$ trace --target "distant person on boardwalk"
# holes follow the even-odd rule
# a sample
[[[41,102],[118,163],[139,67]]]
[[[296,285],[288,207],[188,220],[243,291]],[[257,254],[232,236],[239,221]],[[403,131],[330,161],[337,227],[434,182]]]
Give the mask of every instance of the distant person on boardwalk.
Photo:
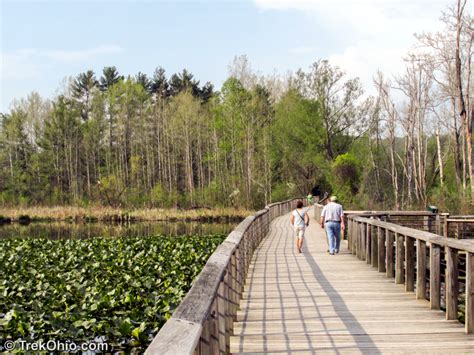
[[[290,221],[294,229],[296,236],[296,244],[297,250],[300,254],[302,252],[302,248],[305,230],[309,223],[309,216],[306,211],[303,207],[303,202],[298,200],[297,204],[296,209],[292,212],[290,217]]]
[[[309,193],[306,198],[307,200],[308,205],[310,205],[310,207],[313,203],[313,195],[310,193]]]
[[[328,204],[324,206],[321,215],[320,221],[321,227],[326,229],[327,238],[329,243],[329,249],[330,255],[334,255],[334,253],[339,253],[340,243],[340,232],[345,230],[343,209],[341,205],[336,202],[337,200],[336,196],[331,196]]]

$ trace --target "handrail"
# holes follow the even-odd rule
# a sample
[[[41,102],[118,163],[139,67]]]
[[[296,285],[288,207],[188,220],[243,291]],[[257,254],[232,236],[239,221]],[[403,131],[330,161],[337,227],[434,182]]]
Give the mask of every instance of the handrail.
[[[428,211],[420,211],[416,210],[410,211],[393,211],[389,210],[385,211],[369,210],[344,210],[345,215],[371,216],[396,216],[400,217],[405,216],[435,216],[439,214]],[[315,206],[317,208],[322,209],[323,205],[316,203]],[[450,215],[448,214],[442,213],[439,215]]]
[[[441,246],[448,247],[458,250],[474,253],[474,243],[466,240],[459,240],[448,238],[432,233],[405,227],[392,223],[382,221],[375,219],[356,216],[349,216],[353,221],[366,223],[377,227],[381,227],[385,230],[404,235],[407,235],[413,238]]]
[[[347,216],[351,215],[361,217],[379,218],[384,221],[393,223],[402,226],[434,233],[447,237],[457,239],[474,239],[474,215],[453,216],[448,213],[435,213],[428,211],[362,211],[350,210],[345,212],[345,219],[347,223]],[[318,220],[323,206],[315,203],[314,217]]]
[[[210,257],[188,293],[169,319],[160,330],[144,354],[190,354],[228,353],[230,349],[230,336],[233,330],[233,322],[236,318],[237,308],[243,292],[244,282],[254,251],[268,232],[270,223],[274,218],[288,212],[296,206],[296,202],[303,199],[295,198],[290,200],[271,204],[241,222],[217,248]]]
[[[360,259],[377,268],[379,272],[383,272],[390,278],[394,277],[397,284],[404,284],[406,292],[416,292],[416,299],[423,299],[428,298],[430,302],[430,308],[439,310],[441,306],[441,257],[443,247],[446,259],[445,288],[446,319],[451,320],[456,320],[458,315],[458,296],[461,290],[459,283],[459,257],[465,257],[466,261],[465,296],[465,331],[469,334],[474,333],[474,244],[470,241],[447,238],[437,234],[406,227],[372,218],[367,218],[354,215],[348,215],[348,246],[350,251]],[[427,297],[426,279],[429,278],[429,296]],[[429,247],[429,265],[427,273],[427,251]]]

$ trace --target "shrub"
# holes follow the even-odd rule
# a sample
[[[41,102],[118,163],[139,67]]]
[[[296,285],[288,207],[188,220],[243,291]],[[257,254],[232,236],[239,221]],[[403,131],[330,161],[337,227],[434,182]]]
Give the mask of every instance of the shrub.
[[[340,201],[347,204],[351,204],[359,190],[360,180],[360,174],[357,160],[351,153],[347,153],[337,156],[331,166],[332,175],[330,177],[331,184],[334,192],[338,197]]]

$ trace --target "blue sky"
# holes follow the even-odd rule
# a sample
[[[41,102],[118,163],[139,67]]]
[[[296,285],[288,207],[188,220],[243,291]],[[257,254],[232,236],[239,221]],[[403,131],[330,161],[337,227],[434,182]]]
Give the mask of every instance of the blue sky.
[[[17,1],[1,0],[1,91],[0,112],[7,111],[13,99],[24,97],[34,90],[46,98],[52,98],[64,78],[92,68],[99,76],[104,66],[115,65],[121,74],[134,75],[140,71],[151,75],[156,67],[161,66],[170,74],[187,68],[202,82],[211,81],[219,88],[228,75],[228,65],[236,55],[246,54],[255,70],[265,73],[294,71],[300,67],[305,68],[320,58],[326,58],[343,68],[349,75],[361,77],[368,90],[373,73],[379,68],[388,73],[395,73],[402,68],[402,57],[414,42],[413,33],[424,30],[431,31],[441,28],[439,21],[440,11],[455,1],[435,0],[382,0],[332,1],[314,0],[168,1]]]

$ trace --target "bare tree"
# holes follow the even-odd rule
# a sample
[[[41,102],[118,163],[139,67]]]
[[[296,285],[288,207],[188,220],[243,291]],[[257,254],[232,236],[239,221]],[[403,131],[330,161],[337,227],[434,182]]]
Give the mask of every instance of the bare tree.
[[[398,111],[396,110],[395,105],[390,96],[390,83],[386,81],[380,70],[374,80],[374,83],[377,89],[381,107],[384,113],[388,136],[390,157],[390,174],[394,199],[395,208],[398,210],[400,207],[399,186],[398,181],[398,173],[395,160],[396,152],[395,141],[396,143],[396,129],[397,121],[399,121]]]

